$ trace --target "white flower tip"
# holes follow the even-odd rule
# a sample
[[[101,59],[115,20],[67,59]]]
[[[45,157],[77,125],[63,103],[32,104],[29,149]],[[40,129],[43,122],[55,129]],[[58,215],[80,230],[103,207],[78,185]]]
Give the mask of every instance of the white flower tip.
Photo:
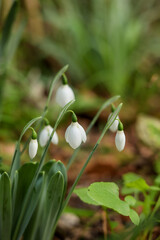
[[[67,143],[68,142],[70,146],[74,149],[78,148],[82,142],[85,142],[87,138],[86,135],[86,134],[82,126],[77,122],[72,122],[68,128],[67,129],[65,133],[65,138]]]
[[[38,144],[37,139],[31,139],[30,143],[29,144],[29,155],[32,160],[35,156],[36,156],[38,148]]]
[[[124,131],[117,131],[115,139],[115,143],[116,147],[119,152],[123,151],[123,150],[125,146],[126,139],[125,136]]]
[[[60,86],[57,91],[56,93],[56,97],[55,98],[57,103],[62,107],[63,107],[72,100],[75,100],[75,96],[73,90],[72,91],[71,87],[67,86],[69,85],[67,84]]]
[[[118,130],[118,126],[119,122],[117,119],[119,119],[118,115],[117,118],[112,124],[109,129],[111,132],[116,132]],[[111,112],[108,118],[108,120],[109,120],[112,114]]]

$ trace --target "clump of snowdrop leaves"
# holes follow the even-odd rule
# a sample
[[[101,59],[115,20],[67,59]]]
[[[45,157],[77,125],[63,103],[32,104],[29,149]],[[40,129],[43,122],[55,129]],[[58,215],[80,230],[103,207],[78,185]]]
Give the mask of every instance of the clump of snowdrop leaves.
[[[48,120],[47,122],[46,120],[46,125],[42,130],[40,133],[39,140],[40,146],[43,147],[46,145],[52,133],[53,129],[49,124]],[[59,138],[58,140],[58,136],[56,132],[57,131],[55,131],[52,138],[51,142],[56,145],[58,144]]]
[[[38,147],[37,134],[33,128],[31,128],[32,130],[32,138],[29,144],[29,155],[32,160],[36,155],[38,150]]]
[[[77,122],[77,118],[74,112],[72,115],[72,122],[66,130],[65,135],[66,142],[68,142],[70,146],[74,149],[78,148],[83,141],[85,143],[87,138],[86,135],[84,128]]]
[[[73,91],[69,85],[68,86],[68,81],[64,73],[62,76],[62,84],[58,89],[56,93],[56,102],[62,107],[63,107],[72,100],[76,99],[75,98],[74,92]]]
[[[119,121],[118,128],[118,130],[115,137],[115,141],[116,149],[117,147],[118,151],[122,151],[123,150],[125,146],[125,142],[126,140],[125,135],[123,129],[123,125],[121,121]]]
[[[117,116],[117,117],[110,127],[110,129],[109,127],[110,131],[115,132],[117,131],[119,122],[119,116]],[[110,114],[108,118],[108,121],[112,115],[113,111],[114,113],[115,107],[112,103],[111,110],[112,112]]]

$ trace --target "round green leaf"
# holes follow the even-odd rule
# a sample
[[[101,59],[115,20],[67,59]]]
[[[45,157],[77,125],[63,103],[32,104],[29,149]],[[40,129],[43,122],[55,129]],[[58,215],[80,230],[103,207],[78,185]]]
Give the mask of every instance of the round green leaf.
[[[88,196],[90,197],[100,205],[110,208],[125,216],[129,216],[130,210],[128,203],[127,203],[119,198],[119,190],[118,186],[114,183],[110,182],[98,182],[90,185],[88,189]]]

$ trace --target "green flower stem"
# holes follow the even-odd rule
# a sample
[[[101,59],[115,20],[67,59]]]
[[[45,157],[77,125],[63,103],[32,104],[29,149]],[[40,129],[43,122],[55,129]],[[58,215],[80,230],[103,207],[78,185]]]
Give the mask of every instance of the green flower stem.
[[[57,218],[57,222],[58,220],[58,218],[62,211],[64,210],[68,203],[74,190],[76,186],[79,181],[79,180],[88,164],[93,155],[101,141],[103,137],[106,133],[107,131],[114,121],[119,113],[122,106],[122,102],[116,109],[109,120],[106,124],[100,136],[93,149],[89,155],[87,159],[79,173],[68,194],[63,204],[60,212]],[[55,231],[56,225],[55,223],[54,231]]]
[[[39,124],[38,122],[35,127],[37,127],[40,123],[40,127],[38,132],[39,134],[41,130],[43,125],[43,120],[45,117],[48,111],[48,108],[51,98],[55,85],[64,73],[68,69],[68,65],[67,65],[63,67],[56,75],[52,80],[51,83],[48,96],[45,107],[44,108],[43,112],[41,116],[42,118]],[[22,155],[23,153],[27,147],[30,140],[31,140],[31,136],[30,136],[25,143],[23,148],[21,152]]]
[[[41,116],[36,118],[35,118],[28,122],[24,128],[23,129],[19,138],[18,142],[17,142],[14,154],[12,161],[11,169],[10,172],[10,177],[12,182],[14,175],[14,174],[17,169],[18,164],[19,166],[18,161],[19,159],[17,155],[18,155],[19,152],[20,154],[20,143],[23,136],[26,132],[32,125],[33,124],[37,121],[38,121],[42,118]]]
[[[118,99],[121,97],[117,95],[118,96],[115,96],[104,102],[103,104],[94,117],[91,122],[86,131],[86,135],[88,135],[88,134],[96,122],[100,115],[103,110],[109,106]],[[72,155],[67,164],[66,169],[68,170],[74,161],[81,147],[81,145],[79,148],[75,149]]]

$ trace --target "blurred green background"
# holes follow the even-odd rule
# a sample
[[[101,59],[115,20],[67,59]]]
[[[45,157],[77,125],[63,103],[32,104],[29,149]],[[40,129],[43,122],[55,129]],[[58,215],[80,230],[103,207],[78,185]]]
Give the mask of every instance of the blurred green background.
[[[132,122],[138,112],[144,112],[159,116],[159,103],[160,81],[159,77],[160,69],[160,2],[157,0],[152,0],[148,1],[142,0],[137,1],[133,0],[69,0],[65,1],[61,0],[47,0],[43,1],[33,0],[16,1],[8,0],[0,0],[0,31],[1,35],[0,62],[0,101],[1,115],[0,119],[1,123],[0,137],[2,140],[6,138],[15,139],[27,121],[33,117],[37,116],[42,109],[48,92],[49,84],[52,76],[64,65],[69,64],[69,70],[67,74],[70,83],[73,87],[78,99],[74,109],[79,113],[89,115],[91,111],[98,109],[100,103],[105,99],[115,94],[120,94],[125,105],[124,116],[130,115],[127,119]],[[7,14],[10,14],[11,23],[6,24]],[[56,118],[56,114],[49,113],[53,120]],[[14,9],[10,12],[13,1],[15,5]],[[56,107],[53,100],[53,107],[56,112]],[[9,33],[5,32],[5,29],[10,29]]]

